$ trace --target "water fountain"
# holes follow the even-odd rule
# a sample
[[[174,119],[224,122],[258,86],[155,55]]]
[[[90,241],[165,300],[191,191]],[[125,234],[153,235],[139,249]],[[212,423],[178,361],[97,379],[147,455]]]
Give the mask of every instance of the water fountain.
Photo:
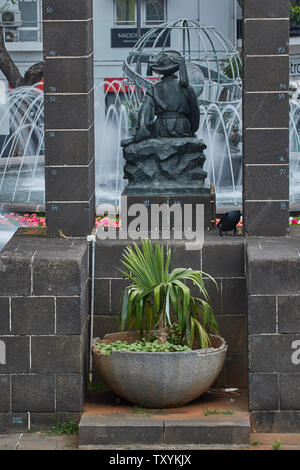
[[[124,81],[117,79],[100,83],[95,90],[96,142],[96,202],[98,206],[104,203],[118,205],[120,196],[126,183],[123,179],[123,158],[120,145],[121,139],[128,137],[135,128],[137,115],[145,90],[159,77],[147,75],[147,68],[150,58],[161,50],[178,49],[186,59],[190,82],[197,94],[201,115],[201,120],[198,134],[207,144],[205,169],[208,173],[208,181],[215,184],[218,206],[240,206],[242,201],[242,159],[241,79],[240,75],[241,65],[238,50],[212,26],[203,25],[191,20],[177,20],[153,28],[140,39],[124,63]],[[43,112],[43,92],[35,87],[27,87],[7,92],[10,134],[0,138],[0,202],[26,207],[44,204]],[[300,109],[299,100],[291,96],[290,109],[290,154],[291,160],[290,183],[290,198],[292,206],[300,203]],[[0,129],[2,120],[7,119],[7,115],[0,117]]]

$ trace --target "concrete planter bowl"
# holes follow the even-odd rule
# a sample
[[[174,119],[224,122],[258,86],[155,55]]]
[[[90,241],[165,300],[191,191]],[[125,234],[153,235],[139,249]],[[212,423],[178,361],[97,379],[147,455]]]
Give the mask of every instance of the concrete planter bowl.
[[[101,354],[95,346],[96,338],[93,345],[93,355],[97,369],[102,379],[111,389],[117,395],[133,403],[152,408],[168,408],[181,406],[201,396],[216,380],[223,366],[227,351],[227,346],[223,338],[216,336],[210,336],[213,348],[205,349],[197,349],[190,351],[185,351],[165,353],[135,352],[113,352],[108,356]],[[133,332],[107,334],[103,340],[108,343],[119,340],[133,342],[139,338],[138,333]]]

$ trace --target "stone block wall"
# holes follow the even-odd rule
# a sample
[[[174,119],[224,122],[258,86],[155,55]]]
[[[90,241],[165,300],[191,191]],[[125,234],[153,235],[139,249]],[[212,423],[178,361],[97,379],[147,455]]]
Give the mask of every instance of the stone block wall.
[[[207,279],[206,283],[220,328],[221,333],[227,341],[229,348],[225,366],[215,386],[220,387],[231,387],[246,388],[248,380],[247,369],[247,298],[244,262],[245,252],[245,241],[243,237],[219,237],[218,233],[207,233],[203,250],[195,251],[187,251],[183,243],[172,241],[163,243],[171,248],[172,253],[171,262],[171,268],[180,267],[191,267],[195,269],[201,269],[215,278],[218,285],[218,291],[214,286],[212,282]],[[120,260],[125,246],[133,241],[111,240],[103,240],[97,239],[96,246],[95,291],[95,307],[94,336],[102,337],[107,333],[118,331],[119,327],[119,315],[121,307],[123,293],[128,281],[124,279],[119,271],[122,267]]]
[[[31,430],[55,425],[58,419],[63,422],[78,418],[83,407],[84,400],[88,341],[88,249],[86,240],[72,239],[47,239],[38,234],[39,230],[20,229],[6,246],[0,255],[0,432],[14,432]]]
[[[248,240],[247,245],[248,298],[249,358],[249,405],[253,422],[257,431],[270,432],[300,432],[300,426],[300,313],[300,239],[264,239]]]

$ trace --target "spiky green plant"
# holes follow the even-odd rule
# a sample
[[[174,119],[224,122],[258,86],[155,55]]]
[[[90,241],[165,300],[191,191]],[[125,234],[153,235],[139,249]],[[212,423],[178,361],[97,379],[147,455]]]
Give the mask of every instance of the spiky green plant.
[[[125,249],[121,261],[128,271],[121,271],[124,276],[131,280],[131,284],[126,288],[123,299],[121,319],[121,329],[124,330],[126,322],[130,328],[134,327],[140,330],[141,337],[153,330],[158,330],[157,340],[161,343],[166,343],[168,334],[175,325],[180,333],[182,342],[185,338],[187,343],[191,348],[195,338],[200,348],[210,347],[209,333],[218,333],[218,326],[211,307],[209,297],[204,284],[203,276],[208,277],[218,286],[211,276],[198,270],[183,268],[177,268],[169,272],[171,253],[168,249],[166,257],[163,246],[157,242],[154,247],[149,240],[145,238],[142,242],[141,250],[136,244]],[[190,288],[184,282],[191,281],[199,290],[200,297],[191,296]]]

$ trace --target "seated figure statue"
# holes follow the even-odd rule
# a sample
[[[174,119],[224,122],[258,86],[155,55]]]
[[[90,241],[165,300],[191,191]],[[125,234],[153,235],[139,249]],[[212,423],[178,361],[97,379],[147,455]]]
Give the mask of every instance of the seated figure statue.
[[[176,190],[182,192],[205,192],[204,182],[207,174],[203,169],[205,158],[203,152],[206,146],[195,134],[199,127],[200,115],[196,94],[189,84],[185,61],[181,54],[176,51],[161,52],[151,60],[148,67],[148,74],[155,72],[163,76],[161,81],[151,87],[146,93],[139,112],[137,129],[135,134],[132,138],[122,141],[124,159],[126,163],[124,169],[124,178],[128,179],[127,192],[155,192],[172,193]],[[179,78],[174,74],[179,70]]]

